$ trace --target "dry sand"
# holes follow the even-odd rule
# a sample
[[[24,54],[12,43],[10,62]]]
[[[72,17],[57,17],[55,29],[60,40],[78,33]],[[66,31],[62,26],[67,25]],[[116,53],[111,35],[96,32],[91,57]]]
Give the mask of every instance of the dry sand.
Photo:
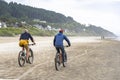
[[[27,64],[26,63],[24,67],[19,67],[17,60],[18,53],[21,49],[18,45],[18,37],[13,37],[15,38],[9,37],[11,38],[2,38],[2,40],[0,40],[0,79],[9,79],[14,80],[12,79],[25,80],[120,80],[120,43],[119,41],[105,40],[94,40],[99,38],[92,37],[85,38],[87,37],[70,37],[71,43],[72,41],[72,46],[68,48],[66,48],[66,51],[68,55],[68,58],[67,67],[61,67],[61,70],[56,72],[54,64],[55,49],[52,44],[53,37],[35,37],[36,42],[37,40],[37,45],[30,47],[33,49],[35,58],[34,61],[33,65]]]

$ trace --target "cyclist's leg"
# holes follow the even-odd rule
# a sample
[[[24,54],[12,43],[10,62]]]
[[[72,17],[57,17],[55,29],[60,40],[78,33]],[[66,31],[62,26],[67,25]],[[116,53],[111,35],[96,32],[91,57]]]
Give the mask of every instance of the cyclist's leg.
[[[56,47],[57,53],[60,53],[60,48],[58,47]]]
[[[28,61],[29,53],[29,47],[27,47],[29,46],[25,47],[26,51],[26,57]]]
[[[24,41],[22,40],[20,40],[19,45],[22,49],[23,52],[24,50]]]
[[[29,54],[29,50],[28,41],[26,40],[24,44],[24,46],[26,50],[26,58],[28,61]]]
[[[24,46],[22,46],[22,51],[24,51]]]
[[[62,53],[62,56],[64,62],[65,60],[65,52],[64,47],[59,48],[61,49]]]

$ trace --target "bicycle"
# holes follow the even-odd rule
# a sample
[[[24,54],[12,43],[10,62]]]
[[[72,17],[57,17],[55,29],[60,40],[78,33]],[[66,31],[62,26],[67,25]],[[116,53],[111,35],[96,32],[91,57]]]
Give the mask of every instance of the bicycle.
[[[60,48],[59,51],[60,49],[60,53],[58,52],[56,53],[54,61],[55,61],[55,68],[58,72],[60,69],[62,63],[64,68],[65,66],[66,68],[67,59],[67,55],[65,51],[64,58],[65,61],[63,61],[62,52]],[[70,47],[68,46],[63,46],[66,47]]]
[[[20,67],[23,67],[25,63],[25,62],[30,64],[34,63],[33,62],[34,57],[33,52],[31,48],[29,48],[29,53],[28,62],[26,56],[26,51],[23,45],[23,50],[20,51],[18,55],[18,63]],[[31,46],[36,44],[28,44],[28,46]]]

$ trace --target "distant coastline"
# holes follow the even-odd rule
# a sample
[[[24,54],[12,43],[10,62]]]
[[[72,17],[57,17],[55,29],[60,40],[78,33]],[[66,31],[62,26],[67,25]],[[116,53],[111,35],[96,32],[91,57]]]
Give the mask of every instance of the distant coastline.
[[[120,36],[119,36],[115,38],[115,40],[120,41]]]

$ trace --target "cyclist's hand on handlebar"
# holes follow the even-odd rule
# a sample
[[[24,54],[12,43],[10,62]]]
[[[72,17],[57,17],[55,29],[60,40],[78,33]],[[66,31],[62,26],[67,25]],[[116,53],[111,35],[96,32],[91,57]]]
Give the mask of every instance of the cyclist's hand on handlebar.
[[[33,46],[34,45],[37,43],[33,42]]]
[[[72,45],[70,44],[65,47],[70,47]]]
[[[69,45],[64,46],[67,47],[69,47]]]

